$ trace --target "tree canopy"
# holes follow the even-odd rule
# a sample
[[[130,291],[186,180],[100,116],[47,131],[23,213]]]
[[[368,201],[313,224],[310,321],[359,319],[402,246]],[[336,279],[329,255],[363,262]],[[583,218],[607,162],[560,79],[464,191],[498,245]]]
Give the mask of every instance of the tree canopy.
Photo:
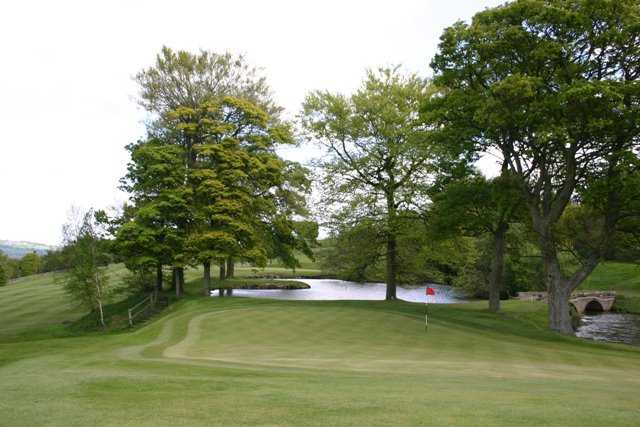
[[[366,218],[378,221],[383,225],[386,238],[386,263],[387,299],[396,299],[398,211],[414,206],[421,201],[421,193],[428,182],[436,153],[428,138],[429,130],[419,116],[420,106],[431,93],[432,89],[428,81],[414,74],[403,75],[397,67],[368,72],[361,88],[349,97],[339,94],[317,91],[308,95],[303,104],[302,123],[309,139],[322,145],[326,150],[327,157],[321,163],[326,194],[325,200],[337,208],[336,220],[351,222]]]
[[[584,0],[547,1],[539,0],[520,0],[476,15],[471,24],[459,22],[445,31],[441,39],[440,50],[432,62],[435,73],[435,82],[441,89],[441,96],[433,98],[426,109],[434,113],[448,133],[464,137],[470,149],[483,151],[494,149],[500,152],[509,169],[519,180],[544,259],[545,278],[550,294],[550,327],[568,334],[571,330],[568,305],[569,295],[593,270],[606,251],[609,238],[604,238],[580,260],[580,267],[568,274],[562,271],[558,256],[559,248],[554,228],[582,182],[589,187],[594,168],[599,169],[610,178],[616,175],[624,155],[638,149],[640,47],[637,42],[640,32],[640,6],[636,1]],[[620,206],[609,203],[606,208],[608,220],[601,221],[602,237],[613,235]]]

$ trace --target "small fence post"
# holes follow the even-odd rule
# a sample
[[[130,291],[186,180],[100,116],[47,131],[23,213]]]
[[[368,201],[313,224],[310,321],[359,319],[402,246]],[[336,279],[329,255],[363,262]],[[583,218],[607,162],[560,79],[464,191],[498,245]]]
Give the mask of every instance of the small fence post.
[[[132,313],[131,309],[128,309],[128,314],[129,326],[132,327],[133,327],[133,324]]]

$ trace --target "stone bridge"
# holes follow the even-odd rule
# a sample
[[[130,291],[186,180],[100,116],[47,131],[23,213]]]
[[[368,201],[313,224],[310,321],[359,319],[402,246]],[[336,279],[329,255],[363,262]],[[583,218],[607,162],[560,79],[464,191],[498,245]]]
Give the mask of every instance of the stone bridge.
[[[587,311],[592,312],[599,311],[606,312],[611,310],[615,301],[616,296],[615,292],[605,291],[582,291],[571,294],[570,303],[580,315],[584,314]],[[533,301],[545,301],[546,303],[548,297],[547,292],[518,292],[518,299]]]

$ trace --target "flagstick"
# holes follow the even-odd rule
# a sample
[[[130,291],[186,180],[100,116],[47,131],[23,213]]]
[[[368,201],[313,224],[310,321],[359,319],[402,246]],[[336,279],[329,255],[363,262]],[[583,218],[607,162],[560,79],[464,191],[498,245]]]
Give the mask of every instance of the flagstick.
[[[425,332],[427,332],[428,328],[428,302],[429,296],[427,293],[425,303]]]

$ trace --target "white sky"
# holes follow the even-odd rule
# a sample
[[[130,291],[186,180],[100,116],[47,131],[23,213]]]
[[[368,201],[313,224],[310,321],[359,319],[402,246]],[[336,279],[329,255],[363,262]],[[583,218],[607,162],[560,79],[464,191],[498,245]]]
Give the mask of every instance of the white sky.
[[[131,77],[141,68],[150,66],[163,43],[176,49],[227,51],[245,54],[252,64],[263,67],[276,98],[291,116],[297,113],[306,93],[317,88],[348,93],[359,86],[366,68],[403,63],[406,69],[429,75],[428,65],[435,52],[442,30],[459,19],[467,20],[478,11],[501,4],[505,0],[285,1],[234,0],[230,1],[45,1],[7,0],[0,3],[0,183],[0,239],[25,240],[54,244],[61,241],[61,226],[71,205],[102,208],[118,204],[126,197],[116,189],[128,159],[123,147],[143,136],[145,113],[136,106],[137,88]],[[285,153],[288,157],[303,161],[311,155],[308,149],[295,149]]]

